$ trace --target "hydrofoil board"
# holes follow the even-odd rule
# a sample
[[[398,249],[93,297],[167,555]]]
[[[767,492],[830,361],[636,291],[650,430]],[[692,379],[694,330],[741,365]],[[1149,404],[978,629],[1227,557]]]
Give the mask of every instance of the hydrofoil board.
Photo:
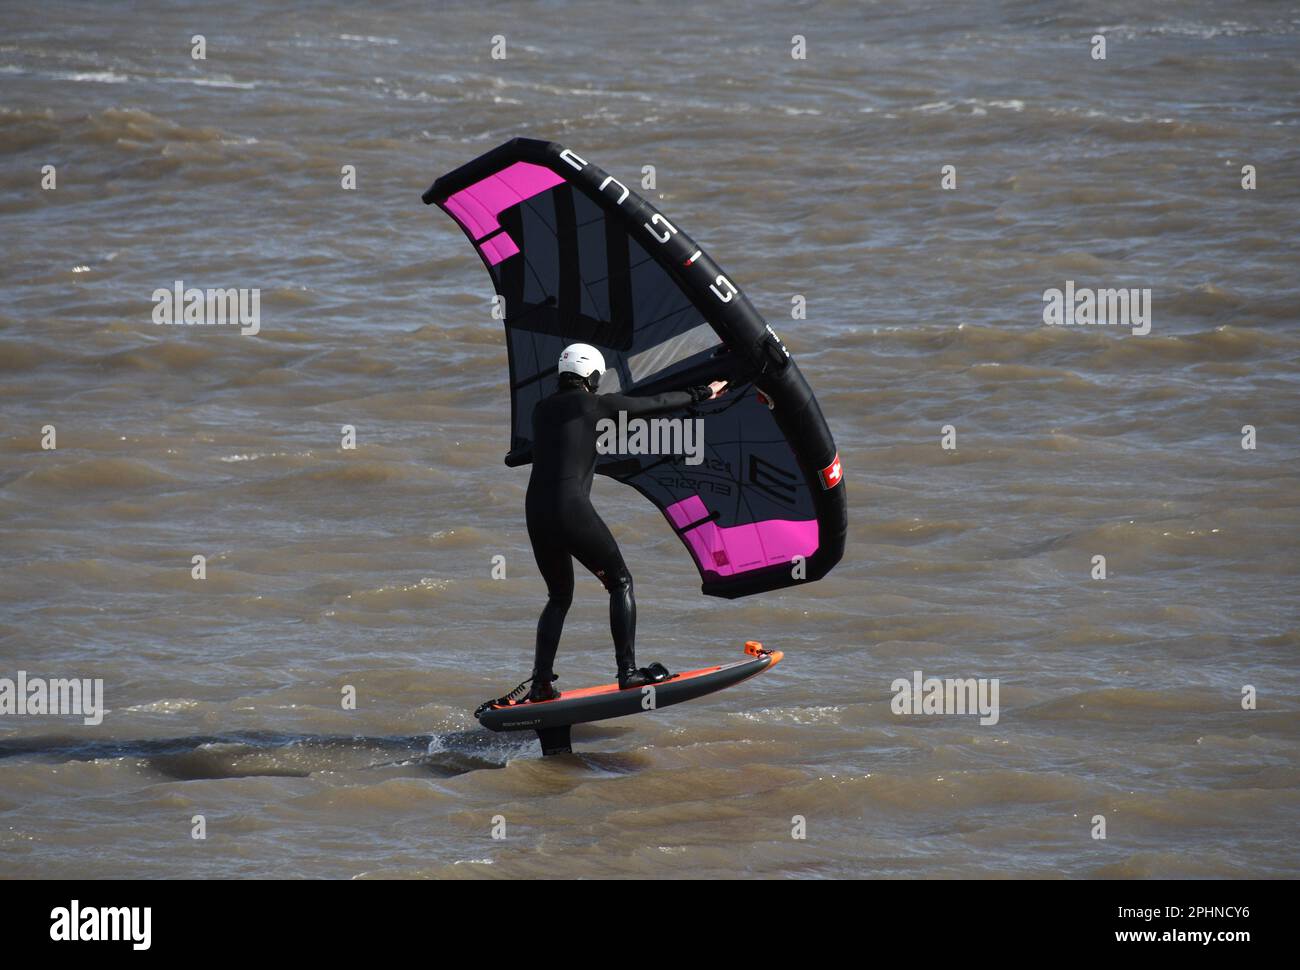
[[[504,698],[482,704],[475,715],[483,726],[494,731],[535,730],[545,756],[571,752],[570,730],[572,725],[655,711],[733,686],[770,668],[783,658],[783,652],[765,649],[758,641],[747,641],[744,648],[747,659],[733,663],[703,668],[673,675],[656,685],[621,689],[615,683],[563,691],[556,700],[534,702],[520,701],[503,703]]]

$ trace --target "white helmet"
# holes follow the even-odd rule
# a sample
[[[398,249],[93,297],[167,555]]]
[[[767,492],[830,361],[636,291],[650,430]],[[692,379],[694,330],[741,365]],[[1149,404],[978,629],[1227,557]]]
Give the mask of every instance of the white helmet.
[[[599,350],[589,344],[577,343],[565,348],[558,361],[559,374],[572,373],[583,379],[589,390],[594,392],[605,369],[605,361]]]

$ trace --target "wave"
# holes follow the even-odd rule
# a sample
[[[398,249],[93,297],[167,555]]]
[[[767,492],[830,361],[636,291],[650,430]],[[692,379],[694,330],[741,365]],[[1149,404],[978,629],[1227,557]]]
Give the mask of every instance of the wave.
[[[77,492],[112,492],[181,485],[181,480],[158,470],[151,464],[137,459],[100,457],[45,467],[39,467],[20,475],[7,487],[33,491],[47,490]]]

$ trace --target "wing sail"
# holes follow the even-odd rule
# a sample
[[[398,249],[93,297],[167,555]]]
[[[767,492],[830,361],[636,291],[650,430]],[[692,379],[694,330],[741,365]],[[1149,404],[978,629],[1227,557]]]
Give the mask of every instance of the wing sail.
[[[596,470],[632,486],[659,508],[696,563],[705,594],[733,598],[822,578],[842,558],[847,522],[845,490],[838,454],[816,399],[783,345],[742,293],[694,241],[631,190],[585,159],[555,143],[516,138],[438,179],[422,197],[454,218],[478,251],[504,303],[512,406],[509,464],[523,464],[530,449],[532,407],[557,387],[556,361],[565,344],[581,341],[600,348],[608,365],[598,392],[654,393],[722,378],[734,382],[729,394],[670,416],[703,419],[703,454],[604,455]]]

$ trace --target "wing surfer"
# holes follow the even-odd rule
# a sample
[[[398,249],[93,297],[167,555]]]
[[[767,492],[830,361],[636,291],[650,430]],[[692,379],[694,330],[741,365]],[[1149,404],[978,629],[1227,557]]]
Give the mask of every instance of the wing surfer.
[[[664,680],[670,675],[661,663],[637,669],[634,653],[635,613],[632,579],[614,538],[589,501],[596,460],[597,422],[625,412],[628,418],[663,413],[716,397],[725,391],[726,381],[650,396],[594,393],[606,366],[602,354],[589,344],[568,345],[559,357],[559,390],[538,402],[532,413],[533,461],[526,499],[527,527],[535,558],[548,589],[548,599],[539,619],[529,701],[551,700],[561,696],[554,686],[553,663],[574,588],[573,558],[597,577],[610,595],[610,620],[620,688],[638,687]]]

